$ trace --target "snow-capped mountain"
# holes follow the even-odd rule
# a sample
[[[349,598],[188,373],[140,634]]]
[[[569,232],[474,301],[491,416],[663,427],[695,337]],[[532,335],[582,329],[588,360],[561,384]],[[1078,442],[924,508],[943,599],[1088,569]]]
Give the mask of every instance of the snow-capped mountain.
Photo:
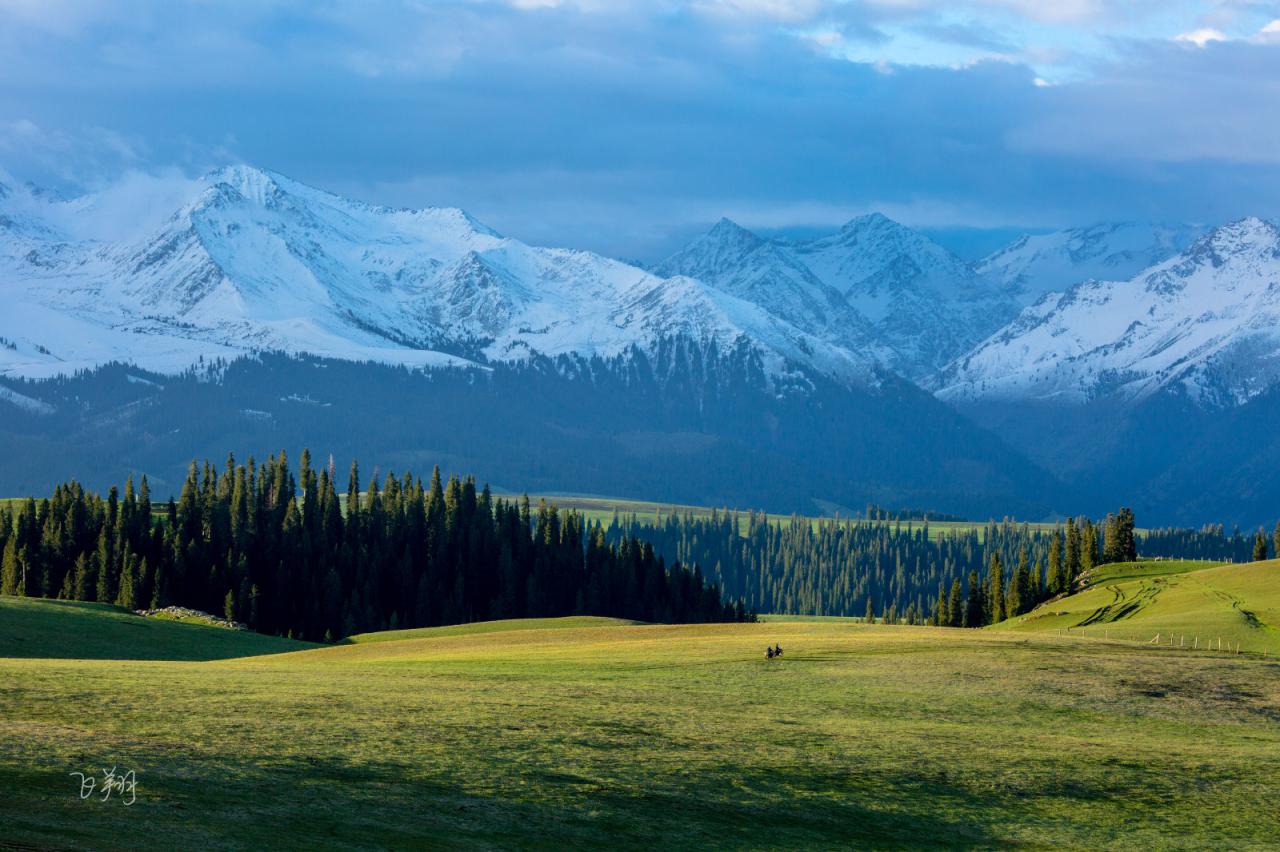
[[[277,174],[238,165],[212,173],[195,183],[189,198],[162,222],[127,240],[113,241],[74,236],[76,229],[58,226],[94,213],[93,197],[64,203],[6,189],[0,203],[5,248],[0,253],[0,289],[7,308],[0,320],[0,373],[29,376],[54,375],[118,359],[159,371],[179,371],[200,359],[269,350],[418,366],[482,364],[545,355],[615,356],[632,348],[651,350],[664,338],[685,337],[729,351],[749,346],[775,375],[797,364],[852,383],[870,379],[876,359],[841,347],[752,302],[686,277],[665,278],[589,252],[534,247],[504,237],[456,209],[401,210],[363,204],[320,191]]]
[[[1018,306],[997,284],[976,273],[969,264],[929,238],[882,215],[874,213],[851,220],[837,233],[823,238],[790,244],[797,257],[824,283],[843,294],[850,303],[874,323],[883,341],[896,353],[894,367],[916,380],[927,376],[1014,317]]]
[[[684,274],[700,278],[725,291],[760,304],[771,311],[844,346],[877,353],[878,358],[900,373],[919,381],[1015,316],[1017,305],[996,283],[976,274],[969,264],[918,232],[876,213],[850,221],[836,234],[808,241],[766,240],[726,220],[657,267],[662,274]]]
[[[727,219],[723,219],[711,230],[656,266],[653,272],[666,276],[686,276],[706,282],[722,291],[757,305],[784,320],[841,346],[857,350],[886,361],[892,356],[867,318],[849,304],[844,295],[821,281],[785,247],[759,236]]]
[[[1184,393],[1203,407],[1241,404],[1280,381],[1280,228],[1258,218],[1248,218],[1214,229],[1177,255],[1125,281],[1085,281],[1060,294],[1049,294],[1025,310],[1013,323],[949,366],[933,382],[945,400],[1030,399],[1082,402],[1108,394],[1139,400],[1163,389]]]
[[[1128,222],[1099,224],[1087,227],[1067,229],[1046,234],[1024,236],[977,263],[977,272],[999,282],[1024,305],[1032,304],[1047,292],[1060,292],[1075,284],[1089,279],[1110,280],[1125,280],[1183,250],[1205,230],[1189,225]]]

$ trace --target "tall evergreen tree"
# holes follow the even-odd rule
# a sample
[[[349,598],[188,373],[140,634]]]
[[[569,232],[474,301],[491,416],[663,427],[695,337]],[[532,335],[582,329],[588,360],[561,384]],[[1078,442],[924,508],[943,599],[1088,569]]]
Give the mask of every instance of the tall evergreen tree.
[[[982,626],[986,621],[986,596],[980,583],[978,575],[976,571],[970,573],[968,583],[968,594],[966,600],[966,607],[963,626],[972,628]]]
[[[999,554],[993,552],[989,564],[987,597],[989,602],[988,623],[995,623],[1001,619],[1005,609],[1004,602],[1004,573]]]
[[[1081,544],[1080,573],[1089,573],[1098,563],[1098,539],[1097,528],[1091,519],[1086,518],[1081,531]],[[1068,583],[1074,583],[1076,576],[1067,576]]]
[[[1268,541],[1264,531],[1260,528],[1255,535],[1254,539],[1253,556],[1253,561],[1265,561],[1268,557]]]
[[[1061,534],[1055,529],[1051,537],[1048,556],[1047,590],[1050,595],[1056,595],[1067,589],[1070,582],[1069,578],[1070,574],[1065,567],[1062,559]]]
[[[965,627],[966,605],[962,592],[959,578],[955,578],[952,582],[947,608],[948,620],[948,627]]]
[[[1060,588],[1054,589],[1054,593],[1071,585],[1081,572],[1082,547],[1080,530],[1074,517],[1068,517],[1066,523],[1062,562],[1059,573],[1060,584]]]

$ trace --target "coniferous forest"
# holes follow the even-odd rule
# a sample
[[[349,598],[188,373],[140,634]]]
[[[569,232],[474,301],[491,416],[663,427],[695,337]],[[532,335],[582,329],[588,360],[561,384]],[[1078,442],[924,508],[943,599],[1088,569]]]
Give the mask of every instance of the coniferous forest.
[[[990,523],[986,527],[934,535],[926,523],[865,523],[853,520],[793,518],[787,523],[772,523],[761,513],[718,512],[709,517],[670,514],[649,525],[633,517],[617,518],[606,528],[606,541],[620,542],[637,537],[647,538],[665,558],[703,566],[708,578],[754,611],[882,618],[891,622],[950,624],[949,617],[937,618],[939,596],[978,571],[984,577],[993,557],[1010,568],[1004,582],[1014,587],[1012,614],[1022,614],[1048,595],[1064,590],[1082,569],[1078,565],[1068,577],[1061,559],[1055,563],[1055,543],[1064,533],[1049,533],[1018,523]],[[1075,522],[1070,521],[1066,533],[1078,538]]]
[[[1072,589],[1077,578],[1097,564],[1132,560],[1142,553],[1237,561],[1265,558],[1280,536],[1227,534],[1221,529],[1136,531],[1133,511],[1124,508],[1101,522],[1072,518],[1051,530],[1007,521],[934,535],[927,523],[794,518],[781,524],[758,513],[667,514],[651,521],[615,515],[608,526],[544,503],[498,498],[471,478],[442,480],[437,469],[428,484],[408,474],[362,483],[355,463],[341,492],[332,462],[317,470],[304,450],[296,479],[283,452],[262,464],[191,465],[179,497],[153,504],[146,477],[101,497],[72,482],[58,487],[50,499],[26,499],[15,511],[0,512],[0,593],[114,603],[133,609],[180,605],[223,615],[263,632],[323,641],[367,631],[510,618],[586,614],[659,622],[733,621],[753,618],[755,612],[856,616],[908,623],[974,627],[1026,613],[1044,600]]]
[[[487,487],[478,491],[473,478],[441,480],[438,469],[427,485],[409,475],[361,484],[357,464],[351,467],[344,496],[338,492],[333,464],[317,471],[304,450],[296,480],[283,453],[260,465],[227,460],[224,470],[193,464],[178,499],[153,505],[146,478],[100,497],[72,482],[58,487],[50,499],[25,501],[16,512],[0,512],[0,593],[108,602],[132,609],[178,605],[221,614],[263,632],[323,641],[366,631],[499,619],[584,613],[658,622],[740,621],[754,618],[740,603],[724,604],[718,586],[705,583],[698,570],[669,564],[648,544],[630,536],[607,544],[600,526],[588,528],[580,514],[493,497]]]
[[[1071,589],[1079,576],[1099,564],[1136,560],[1139,554],[1231,561],[1266,558],[1268,540],[1261,532],[1249,538],[1214,526],[1196,530],[1159,529],[1138,533],[1133,512],[1125,507],[1097,523],[1087,518],[1071,518],[1050,531],[1008,521],[935,535],[926,522],[861,522],[852,520],[795,518],[779,525],[760,513],[715,512],[708,516],[671,513],[651,521],[616,515],[605,531],[611,544],[643,537],[666,559],[702,566],[709,580],[756,612],[875,617],[891,622],[926,623],[947,626],[981,626],[1028,612],[1041,602]],[[1280,552],[1280,528],[1277,524],[1272,553]]]

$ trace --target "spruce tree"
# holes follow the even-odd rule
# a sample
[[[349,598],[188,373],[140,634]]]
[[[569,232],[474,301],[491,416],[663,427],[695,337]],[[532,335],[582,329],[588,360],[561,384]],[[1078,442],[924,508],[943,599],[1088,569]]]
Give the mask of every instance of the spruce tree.
[[[968,580],[968,595],[966,599],[966,607],[964,621],[964,626],[972,628],[983,626],[986,620],[985,604],[987,599],[976,571],[971,571]]]
[[[1120,553],[1120,536],[1118,530],[1118,519],[1115,514],[1109,513],[1105,518],[1103,527],[1102,558],[1101,564],[1112,564],[1122,561]]]
[[[17,535],[8,538],[0,562],[0,594],[9,595],[18,595],[21,575],[21,568],[19,564]]]
[[[1025,611],[1024,606],[1029,597],[1028,588],[1030,574],[1029,555],[1025,545],[1020,551],[1018,564],[1011,576],[1005,602],[1004,618],[1012,618],[1021,614]]]
[[[1051,536],[1048,558],[1047,590],[1050,595],[1057,595],[1066,589],[1069,583],[1068,574],[1064,573],[1065,569],[1063,564],[1060,544],[1061,538],[1059,531],[1055,530]]]
[[[1060,586],[1064,588],[1081,573],[1081,553],[1082,547],[1080,530],[1074,517],[1068,517],[1066,522],[1065,537],[1062,560],[1059,573],[1059,580],[1067,580]],[[1053,591],[1061,591],[1060,588]]]
[[[1098,545],[1097,528],[1091,519],[1085,518],[1081,533],[1080,574],[1089,573],[1098,563]],[[1078,575],[1069,575],[1066,577],[1068,584],[1068,588],[1072,587]]]
[[[136,556],[129,554],[126,559],[124,567],[121,571],[117,596],[115,601],[116,605],[131,611],[137,609],[137,604],[135,592],[135,575],[137,568]]]
[[[1117,551],[1120,562],[1135,562],[1138,558],[1135,530],[1136,522],[1133,510],[1127,507],[1122,507],[1116,517]]]
[[[987,593],[989,604],[988,623],[995,623],[1002,618],[1004,611],[1004,575],[1003,568],[998,552],[993,552],[990,560],[988,578],[988,589]]]
[[[1268,542],[1264,531],[1260,528],[1255,535],[1253,549],[1253,561],[1265,561],[1268,557]]]
[[[965,602],[963,597],[959,577],[952,580],[947,609],[948,617],[948,627],[964,627],[965,613]]]

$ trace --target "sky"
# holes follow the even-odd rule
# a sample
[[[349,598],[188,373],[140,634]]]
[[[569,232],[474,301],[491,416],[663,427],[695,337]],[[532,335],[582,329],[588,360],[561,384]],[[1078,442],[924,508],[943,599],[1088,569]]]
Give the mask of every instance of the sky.
[[[370,202],[401,206],[458,205],[501,232],[535,243],[587,248],[630,259],[654,261],[723,216],[767,233],[833,230],[853,216],[877,210],[910,225],[952,235],[1012,234],[1125,218],[1215,224],[1249,214],[1280,219],[1280,3],[1245,0],[671,0],[366,0],[348,3],[281,0],[0,0],[0,171],[71,192],[128,183],[168,204],[178,183],[223,164],[244,162]]]

